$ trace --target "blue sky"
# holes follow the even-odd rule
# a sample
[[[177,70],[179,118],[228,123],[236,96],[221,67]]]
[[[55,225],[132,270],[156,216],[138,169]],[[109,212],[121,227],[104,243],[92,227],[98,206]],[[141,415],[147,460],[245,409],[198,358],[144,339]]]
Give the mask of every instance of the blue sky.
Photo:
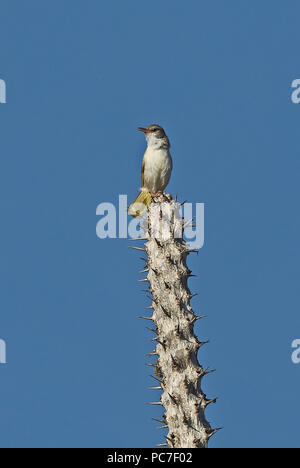
[[[299,42],[299,2],[222,0],[181,2],[172,0],[145,2],[137,1],[1,0],[0,76],[7,84],[7,104],[0,104],[1,148],[0,192],[1,225],[0,270],[0,338],[7,342],[7,365],[0,365],[0,447],[152,447],[163,440],[152,419],[161,413],[146,403],[156,397],[148,388],[152,383],[144,354],[151,351],[151,335],[139,318],[148,302],[137,281],[142,265],[138,254],[128,249],[128,239],[98,239],[95,234],[97,205],[103,201],[116,203],[120,193],[134,199],[140,183],[140,167],[145,141],[135,128],[155,122],[164,126],[171,140],[174,170],[168,191],[182,200],[205,203],[205,246],[188,262],[197,278],[191,280],[191,289],[199,294],[193,301],[195,312],[209,315],[197,328],[198,338],[211,340],[198,356],[201,363],[218,371],[205,379],[204,388],[209,397],[219,396],[218,403],[206,412],[212,425],[225,427],[211,441],[210,447],[299,447],[299,387],[300,365],[291,364],[291,342],[300,337],[299,298],[299,194],[299,134],[300,106],[291,102],[291,82],[300,77]]]

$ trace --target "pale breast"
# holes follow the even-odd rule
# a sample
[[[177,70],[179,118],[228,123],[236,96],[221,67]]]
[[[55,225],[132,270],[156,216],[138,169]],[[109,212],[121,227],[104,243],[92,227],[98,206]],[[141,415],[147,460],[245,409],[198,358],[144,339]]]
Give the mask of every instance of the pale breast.
[[[172,170],[172,160],[169,151],[166,149],[156,149],[148,148],[144,156],[144,187],[151,192],[155,193],[161,191],[165,189],[169,182]]]

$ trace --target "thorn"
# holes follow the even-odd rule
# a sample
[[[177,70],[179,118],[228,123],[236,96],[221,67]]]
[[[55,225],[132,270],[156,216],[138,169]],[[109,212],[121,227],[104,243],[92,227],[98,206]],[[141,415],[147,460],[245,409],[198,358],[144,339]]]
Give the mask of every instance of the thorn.
[[[153,302],[157,305],[157,300],[153,297],[147,296],[148,299]]]
[[[162,403],[160,402],[148,402],[148,404],[153,405],[157,405],[162,406]]]
[[[180,203],[179,202],[179,206],[182,206],[188,201],[186,200]]]
[[[169,318],[171,318],[171,314],[169,314],[165,308],[161,305],[160,306],[165,315]]]
[[[169,397],[170,397],[174,404],[177,404],[177,399],[174,397],[169,393],[168,392]]]
[[[146,278],[142,279],[139,279],[138,282],[148,282],[150,281]]]
[[[159,275],[159,272],[152,267],[150,267],[153,272],[157,275]]]
[[[209,439],[215,434],[219,431],[223,429],[223,427],[221,427],[214,429],[210,429],[206,430],[206,434],[207,434]]]
[[[195,218],[194,217],[190,219],[190,220],[183,224],[183,230],[187,228],[194,220]]]
[[[160,444],[156,444],[157,447],[168,447],[168,444],[164,443]]]
[[[157,377],[152,375],[151,376],[152,378],[162,384],[163,384],[163,381]]]
[[[197,345],[199,349],[203,346],[211,342],[209,341],[211,340],[205,340],[207,341],[200,342],[199,341]]]
[[[148,293],[152,294],[151,293],[153,292],[149,289],[144,289],[140,291]]]
[[[158,240],[156,236],[155,235],[154,240],[156,243],[158,247],[162,247],[162,245],[159,240]]]
[[[162,346],[164,350],[166,349],[165,346],[165,344],[158,339],[157,338],[154,340],[152,341],[155,341]]]
[[[216,403],[218,399],[217,396],[216,398],[208,400],[205,400],[205,407],[206,407],[211,404],[214,403]]]
[[[145,328],[152,332],[156,334],[157,334],[158,330],[157,332],[157,329],[154,329],[150,327],[147,327]]]
[[[177,362],[171,353],[171,358],[173,363],[175,367],[179,367]]]
[[[127,240],[132,241],[148,241],[148,239],[147,238],[143,238],[137,237],[139,238],[130,238]]]
[[[142,257],[140,257],[140,260],[144,261],[147,265],[148,261],[146,258]]]
[[[142,248],[134,246],[129,246],[128,248],[135,250],[143,251],[147,251],[143,248]]]
[[[145,363],[145,365],[151,367],[155,367],[156,363]]]
[[[154,307],[152,306],[148,306],[144,308],[146,309],[150,309],[154,310]]]
[[[158,356],[158,353],[154,352],[146,354],[146,357]]]
[[[167,436],[166,437],[166,440],[168,440],[173,448],[174,445],[173,442],[174,441]]]
[[[207,369],[201,369],[200,372],[201,376],[203,376],[216,372],[216,369],[209,370],[209,367],[205,368]]]
[[[163,390],[163,388],[159,386],[157,387],[148,387],[148,389],[153,390]]]
[[[140,316],[138,318],[147,320],[151,320],[152,321],[153,320],[152,317]]]
[[[151,419],[153,420],[160,423],[164,424],[165,422],[165,420],[153,418]]]
[[[167,429],[168,427],[168,425],[163,425],[156,428],[159,430],[162,429]]]
[[[140,271],[138,272],[141,274],[148,272],[149,272],[149,268],[146,268]]]
[[[198,293],[192,293],[188,296],[191,298],[196,297],[194,296],[198,296]]]
[[[197,321],[202,319],[207,318],[207,315],[202,315],[204,316],[195,316],[191,319],[191,323],[195,323]]]

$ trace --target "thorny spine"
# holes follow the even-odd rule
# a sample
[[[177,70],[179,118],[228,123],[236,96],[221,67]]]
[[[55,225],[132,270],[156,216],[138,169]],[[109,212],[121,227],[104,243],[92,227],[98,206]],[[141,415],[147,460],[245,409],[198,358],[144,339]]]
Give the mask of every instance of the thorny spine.
[[[188,286],[188,280],[192,275],[186,263],[188,254],[196,250],[189,250],[187,243],[183,240],[182,233],[186,224],[179,211],[181,205],[168,194],[164,194],[153,199],[149,208],[145,232],[146,243],[144,249],[138,246],[137,250],[144,250],[148,258],[142,258],[146,263],[146,267],[142,272],[147,274],[145,279],[150,285],[148,290],[152,304],[146,309],[153,309],[152,317],[140,317],[154,322],[155,328],[150,329],[155,335],[156,348],[148,356],[157,356],[156,362],[152,364],[154,373],[153,378],[160,384],[152,388],[163,391],[159,401],[149,403],[153,405],[161,405],[166,409],[162,419],[158,421],[162,424],[161,429],[168,429],[165,443],[158,446],[166,445],[171,448],[207,448],[209,439],[220,429],[212,429],[205,416],[205,410],[209,404],[216,402],[216,398],[208,399],[201,389],[202,378],[213,371],[202,367],[198,361],[198,350],[209,341],[199,342],[194,332],[195,322],[205,316],[195,316],[190,301],[196,294],[192,294]]]

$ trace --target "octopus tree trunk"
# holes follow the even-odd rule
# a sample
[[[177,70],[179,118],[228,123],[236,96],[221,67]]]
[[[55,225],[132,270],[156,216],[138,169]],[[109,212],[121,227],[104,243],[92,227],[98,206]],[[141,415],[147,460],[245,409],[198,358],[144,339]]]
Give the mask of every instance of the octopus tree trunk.
[[[155,333],[156,349],[148,356],[157,356],[157,361],[152,364],[154,369],[154,378],[160,383],[154,388],[162,390],[160,401],[151,403],[162,405],[165,409],[164,418],[160,421],[168,431],[165,443],[160,445],[166,445],[171,448],[206,448],[210,437],[219,429],[212,429],[205,416],[205,408],[217,399],[208,400],[202,390],[201,385],[202,378],[211,371],[205,369],[199,364],[197,356],[200,348],[206,342],[199,342],[194,332],[194,324],[200,318],[194,314],[190,302],[193,296],[188,286],[188,280],[191,274],[186,262],[187,257],[190,252],[187,243],[183,240],[184,221],[180,213],[180,205],[170,195],[164,194],[154,198],[149,208],[145,231],[145,251],[147,255],[147,266],[145,270],[147,276],[143,281],[148,281],[152,304],[149,308],[153,310],[152,317],[143,317],[152,320],[156,327],[150,329]]]

